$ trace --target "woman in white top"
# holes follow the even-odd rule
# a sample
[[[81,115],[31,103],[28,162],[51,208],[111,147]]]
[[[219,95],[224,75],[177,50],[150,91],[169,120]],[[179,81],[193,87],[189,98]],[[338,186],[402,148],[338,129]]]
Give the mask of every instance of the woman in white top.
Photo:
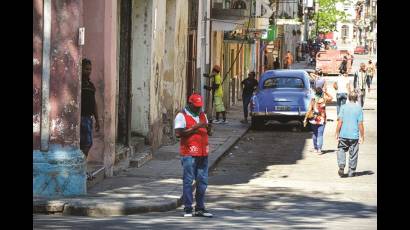
[[[336,95],[337,101],[337,115],[339,114],[340,108],[340,107],[346,103],[348,93],[350,92],[350,84],[347,72],[343,74],[339,75],[336,82],[333,85],[333,86],[337,91]]]

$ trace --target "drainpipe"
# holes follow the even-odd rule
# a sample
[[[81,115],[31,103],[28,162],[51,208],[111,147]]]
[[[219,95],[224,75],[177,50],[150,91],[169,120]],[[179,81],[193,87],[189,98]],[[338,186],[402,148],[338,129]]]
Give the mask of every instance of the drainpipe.
[[[42,91],[41,95],[42,99],[41,112],[41,131],[40,129],[41,137],[41,142],[40,151],[48,151],[49,145],[49,123],[50,105],[49,101],[50,83],[50,60],[51,26],[51,0],[44,0],[44,6],[43,4],[44,9],[43,22],[43,46],[42,61],[43,59],[42,68]]]
[[[205,1],[201,1],[202,5],[200,16],[200,23],[202,23],[201,28],[200,36],[201,46],[201,65],[200,70],[201,68],[200,75],[200,91],[202,96],[203,96],[204,102],[203,109],[205,108],[206,102],[206,96],[205,98],[206,92],[204,88],[205,82],[207,79],[203,76],[206,72],[206,56],[207,58],[206,49],[207,29],[207,0],[203,0]]]

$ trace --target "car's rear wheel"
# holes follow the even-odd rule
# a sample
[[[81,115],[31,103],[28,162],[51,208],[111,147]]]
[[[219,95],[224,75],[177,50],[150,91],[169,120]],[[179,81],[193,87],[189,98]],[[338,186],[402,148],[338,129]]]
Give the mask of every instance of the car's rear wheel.
[[[256,117],[252,116],[251,119],[251,129],[258,130],[256,129],[261,129],[264,125],[264,119],[260,117]]]

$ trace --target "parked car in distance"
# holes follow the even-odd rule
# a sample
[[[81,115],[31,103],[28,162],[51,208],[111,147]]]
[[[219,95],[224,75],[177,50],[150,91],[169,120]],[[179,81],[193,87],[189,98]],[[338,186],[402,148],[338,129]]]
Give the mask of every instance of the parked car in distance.
[[[309,75],[305,70],[269,70],[262,74],[259,82],[258,87],[251,100],[251,107],[250,111],[252,128],[260,128],[269,120],[274,120],[283,123],[291,121],[299,121],[301,126],[312,96],[312,92],[310,88]]]
[[[354,50],[354,54],[368,54],[368,50],[363,46],[356,46]]]

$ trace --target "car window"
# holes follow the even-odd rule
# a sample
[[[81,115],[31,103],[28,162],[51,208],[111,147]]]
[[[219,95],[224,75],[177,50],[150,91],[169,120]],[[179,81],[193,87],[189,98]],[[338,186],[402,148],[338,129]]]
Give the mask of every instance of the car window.
[[[304,84],[302,79],[293,77],[278,77],[276,78],[271,78],[264,81],[263,89],[270,88],[304,88]]]

